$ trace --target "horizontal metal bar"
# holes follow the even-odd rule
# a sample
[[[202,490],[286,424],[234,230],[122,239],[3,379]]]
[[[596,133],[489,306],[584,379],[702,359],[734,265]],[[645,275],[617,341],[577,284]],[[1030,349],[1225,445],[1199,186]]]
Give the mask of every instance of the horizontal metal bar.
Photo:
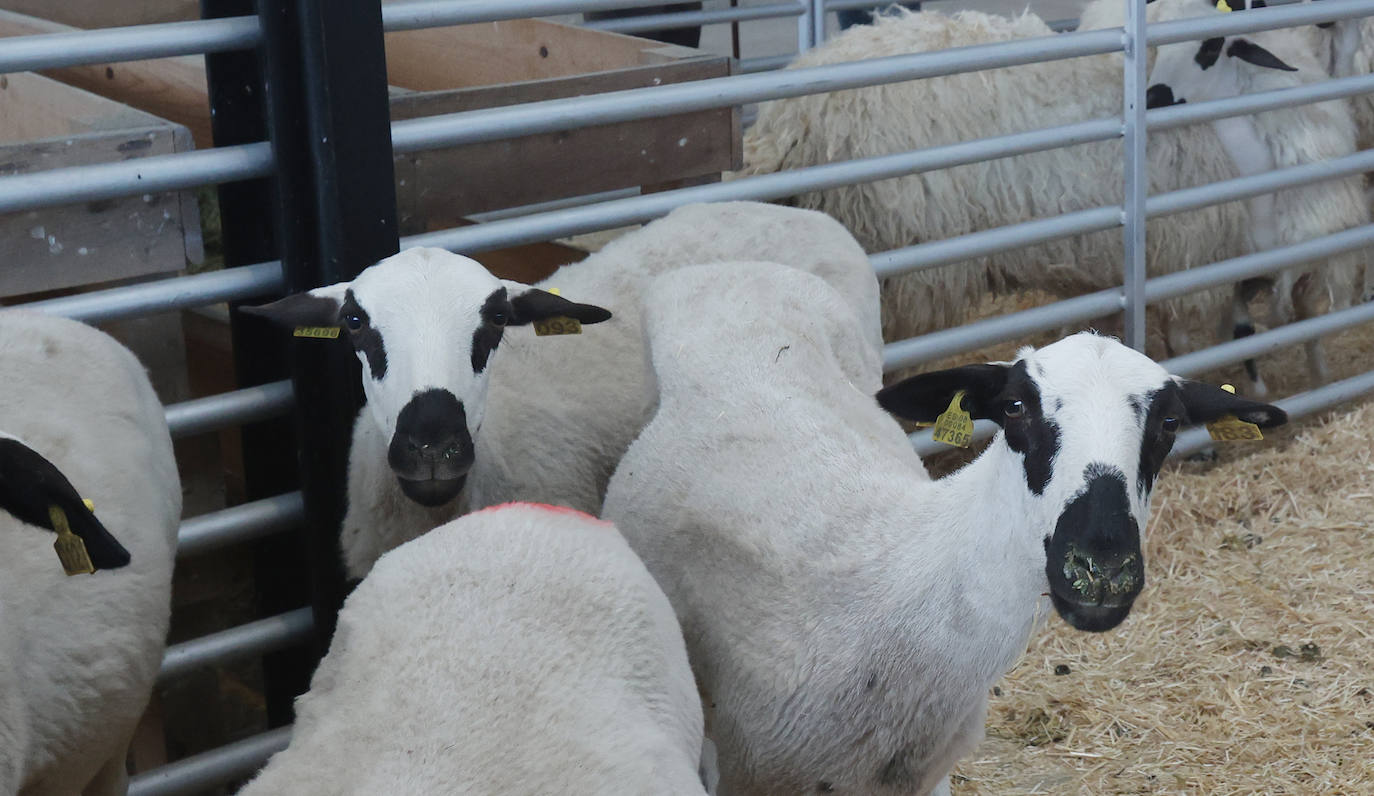
[[[291,382],[285,380],[257,386],[244,388],[230,392],[166,406],[166,418],[173,438],[186,437],[235,425],[253,422],[282,415],[289,412],[295,402]]]
[[[806,12],[806,6],[798,1],[765,5],[700,11],[668,13],[587,22],[582,26],[591,29],[622,33],[633,33],[657,30],[665,30],[724,23],[800,16]]]
[[[1120,29],[1080,32],[806,68],[725,77],[441,115],[397,122],[392,125],[393,148],[401,153],[564,130],[635,119],[655,118],[770,99],[805,95],[999,67],[1112,52],[1123,49]],[[1354,0],[1323,0],[1332,4]]]
[[[1147,29],[1147,45],[1154,47],[1180,42],[1203,39],[1364,17],[1374,13],[1374,5],[1368,0],[1323,0],[1318,3],[1295,4],[1193,18],[1150,23]]]
[[[32,71],[87,64],[96,64],[248,49],[256,47],[261,39],[261,26],[255,15],[225,18],[108,28],[75,32],[20,36],[0,39],[0,73]]]
[[[272,755],[286,748],[291,738],[290,726],[276,729],[160,767],[133,777],[129,782],[128,796],[183,796],[187,794],[202,793],[219,785],[250,776],[262,767]]]
[[[25,309],[71,318],[88,323],[95,323],[188,308],[226,301],[234,301],[280,293],[285,289],[285,281],[279,260],[247,266],[220,270],[188,276],[175,277],[23,304]]]
[[[397,3],[382,5],[383,30],[391,32],[516,19],[578,14],[586,12],[661,5],[663,0],[522,0],[518,4],[506,0],[428,0],[424,2]]]
[[[1322,101],[1338,99],[1374,92],[1374,75],[1360,75],[1352,77],[1326,80],[1290,88],[1261,92],[1207,102],[1180,104],[1149,110],[1146,115],[1149,131],[1160,131],[1213,120]]]
[[[796,169],[724,182],[657,193],[484,224],[415,235],[402,240],[402,246],[435,246],[470,253],[650,220],[686,203],[747,199],[768,200],[859,182],[878,180],[978,161],[1111,138],[1120,135],[1120,123],[1112,120],[1094,120],[1069,125],[894,154]]]
[[[1362,398],[1374,391],[1374,371],[1370,371],[1274,402],[1288,413],[1290,422],[1294,420]],[[1171,457],[1185,456],[1214,444],[1205,429],[1191,429],[1179,435],[1171,452]]]
[[[307,606],[188,641],[168,646],[157,678],[164,680],[213,664],[221,664],[253,657],[301,643],[309,638],[314,628],[312,609]]]
[[[182,522],[178,535],[177,558],[190,557],[288,530],[303,523],[305,516],[302,494],[298,491],[259,500],[190,518]]]
[[[933,428],[927,428],[907,435],[918,455],[925,457],[944,452],[949,452],[954,449],[946,443],[936,442],[933,438]],[[998,425],[988,420],[976,420],[971,438],[971,442],[979,442],[993,436],[1000,429]]]
[[[1374,303],[1364,303],[1343,310],[1288,324],[1259,333],[1179,356],[1161,363],[1174,374],[1185,376],[1192,376],[1205,371],[1264,355],[1283,348],[1305,342],[1354,326],[1374,321]]]
[[[796,57],[798,53],[789,53],[772,56],[765,56],[741,59],[739,63],[739,74],[750,74],[780,69],[788,64]]]
[[[1290,167],[1152,196],[1147,200],[1146,215],[1150,218],[1184,212],[1215,204],[1261,195],[1279,190],[1322,181],[1361,174],[1374,169],[1374,150],[1366,150],[1351,155],[1313,163]]]
[[[932,268],[986,255],[1069,236],[1111,229],[1122,225],[1122,209],[1118,206],[1107,206],[1005,226],[874,254],[869,258],[879,279],[893,277],[914,271]]]
[[[273,156],[270,143],[257,143],[57,169],[0,177],[0,214],[96,200],[185,189],[207,184],[228,182],[266,176],[273,172]]]

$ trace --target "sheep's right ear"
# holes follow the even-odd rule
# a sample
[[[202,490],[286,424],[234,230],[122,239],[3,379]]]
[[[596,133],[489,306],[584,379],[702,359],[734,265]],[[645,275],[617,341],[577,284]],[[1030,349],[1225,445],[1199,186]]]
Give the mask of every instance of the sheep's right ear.
[[[918,375],[889,386],[878,392],[876,396],[879,405],[894,415],[917,422],[932,423],[947,409],[956,392],[963,391],[965,395],[961,405],[975,419],[991,418],[994,399],[1004,390],[1011,366],[1002,364],[978,364]]]
[[[501,280],[507,289],[513,312],[509,325],[524,325],[554,317],[572,317],[583,324],[596,324],[610,319],[613,315],[610,311],[596,305],[576,303],[554,293],[509,280]]]
[[[342,282],[291,295],[271,303],[259,306],[244,306],[239,308],[242,313],[263,317],[279,325],[287,327],[316,327],[337,326],[342,305],[350,283]]]

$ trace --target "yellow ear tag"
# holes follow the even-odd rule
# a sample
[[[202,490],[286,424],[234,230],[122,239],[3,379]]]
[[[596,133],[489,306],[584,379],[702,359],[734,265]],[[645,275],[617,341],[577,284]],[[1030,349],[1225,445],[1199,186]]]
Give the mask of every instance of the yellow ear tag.
[[[539,321],[535,321],[533,325],[536,336],[582,334],[581,322],[573,317],[556,316]],[[551,288],[546,291],[556,296],[561,295],[559,288]]]
[[[1241,420],[1232,415],[1226,415],[1206,426],[1212,441],[1230,441],[1263,440],[1263,436],[1258,425]],[[1227,392],[1234,394],[1236,389],[1230,384],[1223,384],[1221,388]]]
[[[325,339],[338,339],[340,332],[340,327],[334,326],[303,326],[294,328],[293,336],[300,338]]]
[[[946,411],[937,417],[934,427],[933,440],[957,447],[967,448],[970,444],[973,431],[973,422],[969,414],[961,408],[961,402],[965,393],[961,390],[955,393]]]
[[[1226,0],[1218,0],[1216,5],[1216,9],[1221,12],[1230,12],[1233,10]]]
[[[49,506],[50,521],[58,535],[54,548],[67,575],[90,574],[96,571],[90,559],[83,540],[71,531],[66,515],[59,506]]]

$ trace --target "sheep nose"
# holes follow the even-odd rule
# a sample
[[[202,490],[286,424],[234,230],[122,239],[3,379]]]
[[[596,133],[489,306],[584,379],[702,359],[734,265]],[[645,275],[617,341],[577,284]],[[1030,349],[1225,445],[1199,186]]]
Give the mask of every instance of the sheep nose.
[[[434,438],[425,439],[415,435],[407,435],[405,441],[406,449],[423,460],[436,462],[442,459],[451,459],[457,457],[461,452],[463,446],[461,437],[457,432]]]
[[[1160,83],[1149,86],[1146,93],[1146,105],[1147,109],[1170,106],[1176,104],[1182,104],[1182,100],[1176,101],[1172,89],[1169,85]]]
[[[1071,549],[1064,563],[1063,572],[1065,578],[1085,604],[1115,603],[1138,592],[1143,584],[1143,563],[1140,556],[1133,552],[1109,560],[1101,557],[1094,557],[1076,549]]]

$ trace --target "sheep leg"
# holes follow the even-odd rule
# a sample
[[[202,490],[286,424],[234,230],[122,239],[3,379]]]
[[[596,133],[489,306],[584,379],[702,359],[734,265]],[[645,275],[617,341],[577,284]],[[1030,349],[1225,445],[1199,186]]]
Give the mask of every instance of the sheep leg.
[[[124,796],[128,791],[129,779],[126,767],[127,749],[127,744],[121,746],[117,753],[109,758],[82,791],[82,796]]]
[[[1255,334],[1255,326],[1249,310],[1249,301],[1263,286],[1260,280],[1247,280],[1234,286],[1233,291],[1232,313],[1229,319],[1223,316],[1219,339],[1224,340],[1229,336],[1233,339],[1238,339]],[[1256,399],[1263,399],[1267,394],[1267,386],[1259,373],[1256,360],[1252,358],[1244,360],[1244,365],[1249,384],[1246,390],[1246,394]]]
[[[949,777],[946,777],[930,791],[930,796],[951,796],[952,791]]]
[[[1323,312],[1321,297],[1315,278],[1311,272],[1302,274],[1294,283],[1291,292],[1295,315],[1299,321],[1315,317]],[[1317,338],[1307,341],[1304,345],[1307,357],[1310,386],[1317,387],[1330,382],[1330,372],[1322,340]]]

